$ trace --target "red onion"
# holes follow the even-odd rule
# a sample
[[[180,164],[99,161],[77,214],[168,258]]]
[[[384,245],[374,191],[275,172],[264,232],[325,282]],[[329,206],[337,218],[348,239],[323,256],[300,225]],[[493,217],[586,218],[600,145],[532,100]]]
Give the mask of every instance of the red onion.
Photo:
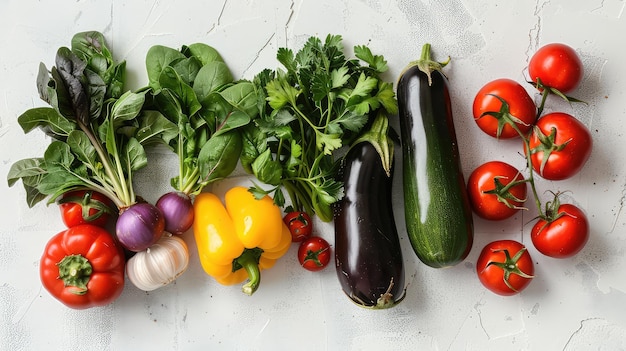
[[[194,213],[192,201],[190,196],[182,192],[173,191],[165,194],[160,197],[155,206],[160,209],[164,216],[165,220],[165,230],[172,234],[182,234],[192,226],[194,219]]]
[[[133,205],[129,207],[122,212],[117,220],[116,227],[116,234],[119,241],[124,247],[131,251],[138,252],[146,249],[156,243],[161,237],[165,228],[165,220],[161,210],[149,203],[141,202]]]

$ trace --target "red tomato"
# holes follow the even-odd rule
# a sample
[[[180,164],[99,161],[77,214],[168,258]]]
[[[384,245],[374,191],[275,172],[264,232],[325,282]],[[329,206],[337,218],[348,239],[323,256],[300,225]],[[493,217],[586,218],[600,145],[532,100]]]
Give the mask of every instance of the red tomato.
[[[526,90],[520,84],[513,80],[505,78],[490,81],[480,89],[476,95],[473,104],[473,115],[476,122],[480,129],[490,136],[505,139],[515,138],[519,136],[518,132],[511,126],[515,124],[521,132],[525,134],[530,130],[536,119],[537,110],[536,106]],[[500,99],[504,100],[505,104]]]
[[[307,238],[311,236],[312,230],[312,222],[310,217],[307,213],[299,211],[291,211],[284,216],[283,220],[288,227],[292,237],[292,242],[300,242]]]
[[[481,252],[478,259],[476,268],[478,277],[481,283],[488,289],[497,294],[507,296],[514,295],[520,292],[528,286],[533,278],[534,270],[534,266],[531,257],[524,245],[514,240],[499,240],[490,243],[485,246]]]
[[[530,59],[528,69],[531,80],[535,83],[540,82],[538,88],[542,91],[542,86],[555,89],[562,93],[566,93],[575,89],[579,84],[582,79],[583,73],[583,65],[575,50],[567,45],[559,43],[551,43],[540,48]]]
[[[578,173],[590,157],[593,142],[591,134],[585,125],[571,115],[559,111],[542,116],[538,121],[529,141],[531,150],[531,159],[533,168],[541,177],[551,180],[560,180],[568,178]]]
[[[67,306],[76,309],[82,309],[109,304],[119,297],[124,287],[124,280],[125,258],[123,250],[105,229],[91,224],[83,224],[72,227],[60,232],[49,240],[40,261],[40,276],[42,284],[51,295]]]
[[[499,161],[491,161],[483,164],[476,168],[470,175],[468,179],[467,185],[470,202],[475,213],[482,218],[489,220],[502,220],[510,217],[516,213],[525,203],[527,192],[527,186],[523,176],[518,169],[507,163]]]
[[[321,237],[314,236],[308,238],[301,242],[298,249],[298,259],[302,267],[310,271],[319,271],[326,267],[330,261],[331,255],[331,251],[329,243]]]
[[[556,213],[548,213],[549,220],[541,219],[534,225],[531,231],[531,239],[536,249],[544,255],[556,258],[565,258],[570,257],[578,253],[587,243],[589,236],[589,223],[586,216],[582,210],[575,206],[570,204],[560,204]]]
[[[62,195],[57,202],[61,212],[62,220],[68,228],[81,224],[91,224],[102,227],[106,226],[113,213],[113,203],[104,195],[95,191],[89,190],[77,190],[71,191]]]

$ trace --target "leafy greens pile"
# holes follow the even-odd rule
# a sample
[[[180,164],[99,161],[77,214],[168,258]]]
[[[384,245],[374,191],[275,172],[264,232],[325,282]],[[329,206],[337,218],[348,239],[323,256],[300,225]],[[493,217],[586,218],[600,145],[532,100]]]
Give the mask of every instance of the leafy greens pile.
[[[38,127],[53,139],[42,157],[19,160],[13,164],[7,177],[10,187],[21,179],[27,194],[27,202],[31,207],[49,196],[49,204],[66,192],[76,189],[92,189],[109,197],[119,209],[129,207],[138,201],[133,189],[132,173],[146,166],[147,160],[144,146],[174,138],[177,132],[176,126],[163,117],[161,113],[144,108],[145,92],[123,92],[125,80],[125,62],[115,62],[102,34],[94,31],[74,34],[70,48],[62,47],[57,51],[54,67],[49,70],[41,63],[37,79],[37,86],[41,99],[51,106],[37,107],[28,110],[18,117],[18,122],[26,134]]]
[[[246,125],[258,114],[255,87],[251,82],[243,80],[235,81],[229,69],[218,52],[212,47],[198,42],[188,46],[184,46],[179,50],[159,45],[151,47],[146,56],[146,66],[151,94],[155,108],[163,113],[166,118],[177,126],[177,137],[164,141],[179,156],[179,174],[170,182],[173,188],[186,194],[197,194],[209,183],[230,175],[237,165],[242,148],[242,139],[239,128]]]
[[[287,48],[279,48],[276,58],[285,68],[273,70],[266,69],[255,76],[253,81],[257,88],[259,115],[243,131],[244,140],[241,160],[243,168],[264,183],[272,186],[268,191],[256,185],[251,189],[258,197],[273,192],[274,202],[283,207],[285,203],[283,189],[287,192],[294,208],[317,214],[321,220],[328,222],[333,218],[331,205],[343,197],[343,184],[336,177],[339,165],[336,159],[337,151],[353,142],[372,122],[377,114],[396,114],[398,109],[392,83],[383,81],[380,75],[388,69],[387,64],[383,56],[373,54],[367,46],[354,46],[355,59],[346,59],[341,35],[328,35],[323,42],[319,37],[311,37],[297,53]]]

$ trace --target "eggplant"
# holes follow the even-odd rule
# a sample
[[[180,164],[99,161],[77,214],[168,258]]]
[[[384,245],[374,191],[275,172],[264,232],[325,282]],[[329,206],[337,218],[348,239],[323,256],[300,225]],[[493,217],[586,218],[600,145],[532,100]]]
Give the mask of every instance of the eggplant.
[[[389,155],[381,157],[381,148],[389,147],[389,142],[375,143],[364,140],[352,145],[343,160],[339,173],[344,185],[344,197],[335,204],[334,213],[335,235],[335,252],[336,272],[343,292],[356,304],[362,307],[377,309],[389,308],[400,302],[405,296],[405,276],[402,253],[392,207],[393,162]],[[385,117],[377,119],[374,123],[384,123],[385,136],[389,121]],[[372,134],[380,136],[380,131]]]

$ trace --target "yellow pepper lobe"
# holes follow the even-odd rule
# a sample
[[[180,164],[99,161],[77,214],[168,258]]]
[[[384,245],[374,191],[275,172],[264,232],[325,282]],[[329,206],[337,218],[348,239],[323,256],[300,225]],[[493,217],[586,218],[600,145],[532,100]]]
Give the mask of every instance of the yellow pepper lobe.
[[[282,231],[281,240],[278,245],[271,249],[264,250],[263,257],[274,260],[276,260],[283,256],[288,250],[290,248],[292,241],[292,237],[289,228],[283,223],[282,227]]]
[[[232,260],[243,253],[244,247],[236,235],[233,223],[228,213],[219,198],[215,195],[211,193],[199,193],[194,200],[194,212],[195,217],[193,226],[194,236],[197,246],[201,264],[206,273],[216,278],[227,275],[232,271]]]
[[[281,209],[275,205],[273,199],[268,196],[258,199],[244,187],[234,187],[227,192],[225,196],[225,202],[226,208],[232,219],[237,237],[246,248],[259,248],[265,250],[272,250],[281,242],[283,225]]]

